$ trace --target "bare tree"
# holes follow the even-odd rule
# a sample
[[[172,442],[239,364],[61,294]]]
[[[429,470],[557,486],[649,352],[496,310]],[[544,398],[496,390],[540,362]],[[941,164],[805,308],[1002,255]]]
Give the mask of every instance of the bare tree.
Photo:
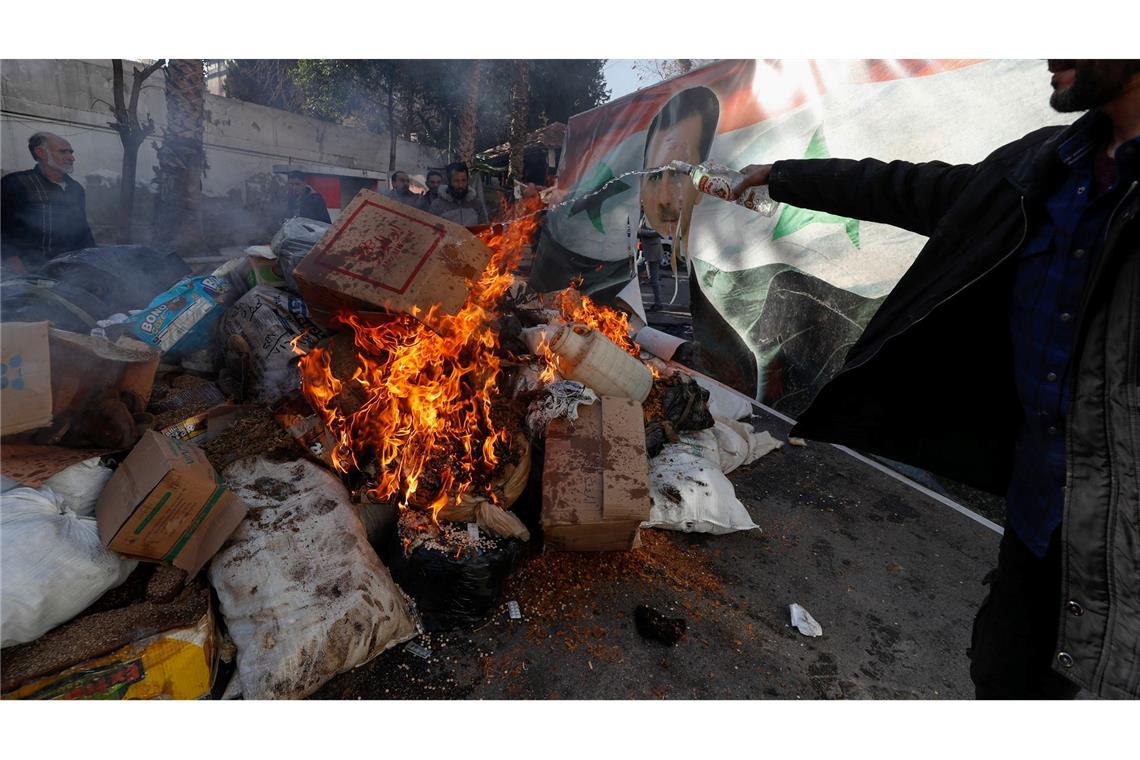
[[[162,142],[158,149],[158,165],[156,169],[157,194],[155,212],[155,231],[157,241],[173,245],[180,252],[192,251],[201,240],[200,211],[202,180],[206,167],[204,147],[205,115],[205,82],[203,61],[198,59],[169,59],[166,69],[166,85],[167,125]]]
[[[113,59],[112,63],[113,75],[113,105],[108,104],[115,121],[108,123],[119,135],[123,148],[121,171],[120,194],[116,235],[118,242],[127,242],[132,238],[131,225],[136,184],[138,151],[148,136],[154,132],[156,126],[148,113],[145,124],[138,119],[138,104],[143,82],[166,63],[161,58],[142,69],[133,66],[131,89],[128,99],[125,89],[124,68],[122,59]]]
[[[636,61],[632,66],[638,80],[646,84],[651,84],[685,74],[712,62],[717,59],[646,59]]]

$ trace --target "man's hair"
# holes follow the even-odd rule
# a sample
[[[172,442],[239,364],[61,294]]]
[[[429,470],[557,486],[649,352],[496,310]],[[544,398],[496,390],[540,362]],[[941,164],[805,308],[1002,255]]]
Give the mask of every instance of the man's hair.
[[[293,170],[288,172],[288,179],[298,179],[303,181],[305,178],[305,173],[299,170]]]
[[[446,167],[447,175],[449,179],[454,173],[461,172],[469,174],[468,168],[465,162],[453,162]]]
[[[707,87],[699,86],[683,90],[674,95],[662,108],[654,118],[647,133],[643,157],[643,166],[652,140],[658,130],[668,128],[695,114],[699,115],[701,122],[701,136],[699,146],[699,157],[703,162],[708,157],[719,119],[719,102],[714,92]]]
[[[442,172],[435,170],[431,170],[426,173],[425,180],[433,176],[439,177],[442,181],[444,177],[443,176]]]
[[[46,144],[51,136],[51,133],[41,132],[37,132],[29,137],[28,144],[28,148],[34,160],[39,161],[39,157],[35,153],[36,149]]]
[[[408,173],[402,170],[396,170],[391,176],[392,181],[394,181],[402,175],[403,175],[406,180],[408,177]]]

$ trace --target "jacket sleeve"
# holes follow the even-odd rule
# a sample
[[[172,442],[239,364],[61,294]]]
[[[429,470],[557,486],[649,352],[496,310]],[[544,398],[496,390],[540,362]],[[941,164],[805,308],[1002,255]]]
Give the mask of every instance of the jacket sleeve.
[[[791,205],[894,226],[929,236],[945,213],[969,184],[975,173],[975,165],[951,165],[938,161],[918,164],[902,161],[886,163],[873,159],[805,159],[774,162],[769,181],[772,199]]]

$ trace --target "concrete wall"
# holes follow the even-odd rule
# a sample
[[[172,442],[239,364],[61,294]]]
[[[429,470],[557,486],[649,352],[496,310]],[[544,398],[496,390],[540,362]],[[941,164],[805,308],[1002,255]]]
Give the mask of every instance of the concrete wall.
[[[208,167],[204,182],[203,229],[211,247],[266,241],[277,220],[273,207],[283,199],[283,176],[273,174],[273,165],[294,164],[335,174],[344,169],[358,176],[381,180],[386,188],[389,138],[360,129],[337,126],[304,116],[207,94],[206,154]],[[109,104],[113,99],[110,60],[5,60],[0,63],[0,173],[31,168],[32,160],[26,146],[29,135],[40,130],[56,132],[70,140],[77,154],[74,176],[87,190],[89,216],[97,241],[112,242],[118,198],[122,151],[118,136],[109,126]],[[133,238],[138,243],[148,241],[153,210],[152,181],[166,113],[162,71],[152,74],[142,92],[139,108],[140,119],[150,115],[156,123],[156,134],[139,151]],[[397,167],[415,175],[445,162],[442,152],[400,139],[397,146]],[[125,63],[128,88],[133,64]]]

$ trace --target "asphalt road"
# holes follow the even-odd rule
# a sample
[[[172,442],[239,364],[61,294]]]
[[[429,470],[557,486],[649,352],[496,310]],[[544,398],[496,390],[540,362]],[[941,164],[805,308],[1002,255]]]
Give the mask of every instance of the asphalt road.
[[[641,699],[833,699],[959,699],[972,697],[966,656],[972,615],[985,593],[980,581],[995,559],[999,536],[990,529],[826,444],[786,446],[729,476],[759,529],[722,536],[643,531],[644,547],[630,552],[583,554],[532,551],[508,582],[503,602],[488,622],[477,630],[420,636],[415,642],[432,651],[425,660],[400,646],[329,683],[316,698]],[[676,647],[645,640],[636,631],[632,610],[643,602],[687,622],[687,634]],[[807,638],[789,626],[788,604],[795,602],[806,608],[824,628],[822,638]],[[783,439],[787,426],[780,420],[759,418],[760,426]],[[509,620],[505,602],[518,601],[524,618]]]

